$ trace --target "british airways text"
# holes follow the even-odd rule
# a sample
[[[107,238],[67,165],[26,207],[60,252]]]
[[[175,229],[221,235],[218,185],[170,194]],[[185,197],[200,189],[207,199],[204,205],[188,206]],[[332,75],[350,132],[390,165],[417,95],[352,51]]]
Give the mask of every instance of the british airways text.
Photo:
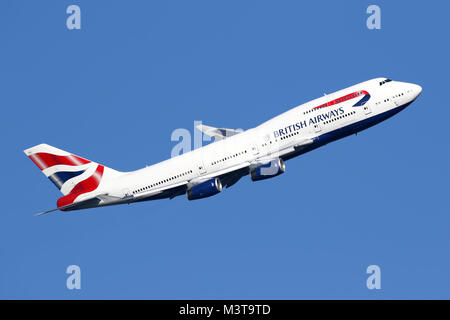
[[[308,122],[306,120],[299,122],[293,124],[281,129],[274,131],[274,138],[277,138],[305,128],[309,125],[315,124],[322,121],[336,117],[344,113],[343,107],[340,107],[340,108],[318,115],[314,117],[310,118]]]

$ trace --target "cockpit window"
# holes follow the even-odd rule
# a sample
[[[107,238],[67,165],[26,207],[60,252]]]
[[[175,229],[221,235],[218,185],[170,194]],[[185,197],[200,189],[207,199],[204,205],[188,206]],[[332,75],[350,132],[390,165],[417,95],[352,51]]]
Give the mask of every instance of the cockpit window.
[[[381,86],[386,83],[392,81],[391,79],[386,78],[386,79],[380,82],[379,85]]]

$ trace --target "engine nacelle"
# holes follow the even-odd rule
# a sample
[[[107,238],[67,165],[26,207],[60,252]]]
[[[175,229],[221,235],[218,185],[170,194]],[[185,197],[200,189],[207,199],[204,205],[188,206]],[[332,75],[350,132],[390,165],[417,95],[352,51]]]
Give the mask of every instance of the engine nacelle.
[[[222,186],[221,182],[219,178],[214,178],[203,182],[189,187],[186,193],[188,199],[191,200],[199,199],[209,197],[219,193],[222,191]]]
[[[265,164],[259,165],[258,167],[252,168],[251,167],[250,174],[252,181],[258,181],[274,177],[279,175],[285,172],[285,165],[283,160],[279,158],[277,158]]]

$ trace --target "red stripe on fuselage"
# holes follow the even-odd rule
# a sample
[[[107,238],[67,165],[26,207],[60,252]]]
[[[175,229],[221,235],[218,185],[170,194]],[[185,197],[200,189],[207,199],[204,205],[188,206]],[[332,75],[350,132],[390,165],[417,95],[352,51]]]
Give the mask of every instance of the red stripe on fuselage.
[[[57,165],[66,165],[75,166],[90,163],[90,161],[74,155],[65,156],[61,156],[47,153],[38,153],[28,156],[41,170]]]
[[[318,106],[313,108],[313,109],[317,109],[331,106],[336,105],[343,102],[348,101],[355,98],[359,97],[363,95],[369,94],[367,91],[363,90],[359,91],[357,91],[352,93],[333,100]]]
[[[104,170],[104,166],[98,165],[94,174],[85,180],[81,181],[73,188],[69,194],[57,200],[57,208],[71,204],[72,204],[79,195],[93,191],[97,188],[101,180]]]

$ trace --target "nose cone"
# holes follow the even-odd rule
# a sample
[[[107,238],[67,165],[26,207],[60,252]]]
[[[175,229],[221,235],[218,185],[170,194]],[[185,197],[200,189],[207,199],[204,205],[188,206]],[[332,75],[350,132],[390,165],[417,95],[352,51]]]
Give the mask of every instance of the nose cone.
[[[420,95],[422,91],[422,87],[421,86],[416,84],[412,84],[412,90],[415,97],[416,98]]]

